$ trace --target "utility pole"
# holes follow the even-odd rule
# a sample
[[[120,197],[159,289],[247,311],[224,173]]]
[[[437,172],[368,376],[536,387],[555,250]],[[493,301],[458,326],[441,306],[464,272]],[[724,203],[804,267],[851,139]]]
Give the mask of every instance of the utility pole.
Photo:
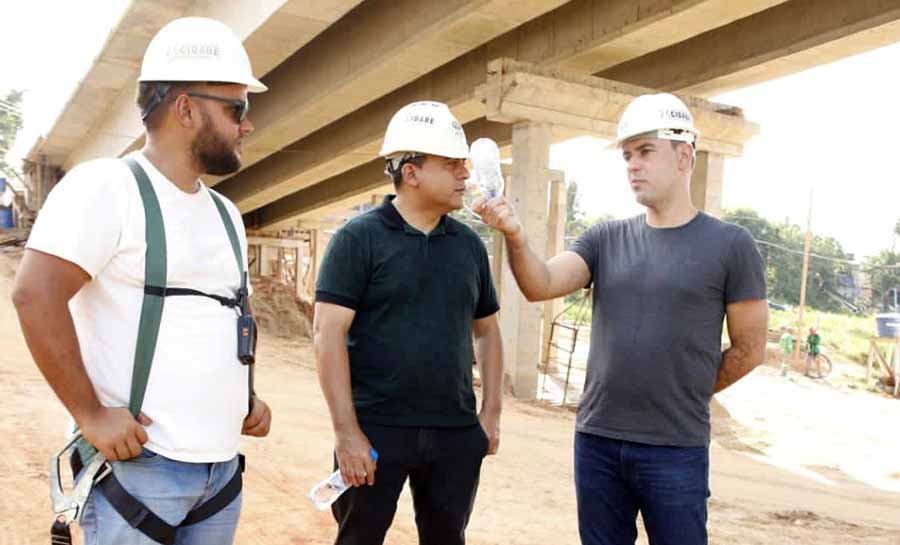
[[[800,339],[802,338],[804,326],[804,317],[806,298],[807,283],[809,259],[811,243],[811,221],[813,197],[813,190],[810,188],[809,206],[807,220],[807,226],[805,238],[803,261],[802,270],[800,300],[797,324],[797,342],[795,343],[794,354],[795,360],[799,357]]]

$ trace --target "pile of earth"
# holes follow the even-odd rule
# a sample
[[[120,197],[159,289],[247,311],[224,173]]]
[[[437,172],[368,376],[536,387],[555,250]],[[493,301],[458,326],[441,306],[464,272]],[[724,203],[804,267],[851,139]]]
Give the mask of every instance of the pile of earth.
[[[304,301],[297,297],[293,288],[274,279],[266,277],[253,277],[251,281],[253,288],[252,304],[255,317],[261,331],[267,334],[289,339],[311,338],[313,304]]]

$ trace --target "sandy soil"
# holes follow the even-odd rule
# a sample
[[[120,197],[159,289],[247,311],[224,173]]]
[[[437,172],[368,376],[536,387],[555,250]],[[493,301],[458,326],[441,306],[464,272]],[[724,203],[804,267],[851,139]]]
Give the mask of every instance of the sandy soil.
[[[775,368],[763,367],[719,396],[714,406],[710,514],[710,542],[714,544],[900,544],[900,400],[791,375],[782,378]],[[329,512],[316,512],[304,497],[309,487],[330,472],[332,439],[329,418],[315,378],[310,343],[266,335],[260,341],[258,389],[274,411],[273,431],[268,439],[244,441],[249,466],[245,479],[245,507],[236,541],[243,544],[325,544],[333,541],[335,526]],[[572,412],[506,398],[500,454],[485,461],[479,494],[468,532],[469,544],[578,544],[572,469]],[[46,465],[49,454],[60,445],[67,416],[29,358],[9,300],[11,260],[0,253],[0,419],[0,433],[5,439],[0,450],[0,545],[47,544],[50,521]],[[404,492],[387,544],[417,543],[410,499]]]

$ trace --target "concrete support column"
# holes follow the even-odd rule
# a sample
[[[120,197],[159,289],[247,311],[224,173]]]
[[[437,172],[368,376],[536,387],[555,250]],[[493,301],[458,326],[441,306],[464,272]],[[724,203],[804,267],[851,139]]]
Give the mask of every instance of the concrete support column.
[[[307,286],[303,279],[303,274],[304,268],[303,263],[307,256],[300,248],[294,250],[295,257],[294,266],[294,281],[295,295],[302,300],[307,298]]]
[[[260,276],[266,277],[273,276],[278,272],[277,267],[279,256],[278,248],[267,244],[262,244],[260,247]]]
[[[565,249],[565,233],[567,206],[565,176],[564,172],[555,170],[550,172],[550,179],[546,250],[545,254],[548,258],[556,255]],[[543,319],[541,349],[541,357],[540,361],[542,365],[550,358],[555,360],[557,351],[549,346],[552,320],[563,310],[564,298],[557,298],[544,303],[543,310]]]
[[[306,252],[302,252],[306,274],[306,282],[304,288],[306,292],[307,296],[311,295],[314,301],[316,275],[317,271],[316,267],[317,261],[317,257],[320,251],[318,244],[318,230],[314,229],[306,229],[306,235],[309,241]]]
[[[507,197],[514,206],[528,236],[531,248],[541,257],[545,257],[547,238],[547,204],[549,179],[549,150],[551,142],[551,125],[547,123],[521,123],[513,126],[513,158],[512,177]],[[506,358],[506,382],[516,397],[523,399],[534,399],[537,393],[537,374],[540,352],[542,303],[528,303],[521,294],[508,266],[504,262],[501,283],[501,299],[503,303],[501,322]]]
[[[324,231],[324,228],[318,228],[312,231],[311,236],[313,236],[315,241],[314,264],[313,263],[314,278],[313,283],[315,283],[318,277],[325,251],[327,247],[329,239]]]
[[[693,204],[699,209],[715,217],[722,217],[722,196],[724,161],[724,156],[720,154],[706,151],[701,151],[696,153],[696,161],[691,182],[691,195]]]

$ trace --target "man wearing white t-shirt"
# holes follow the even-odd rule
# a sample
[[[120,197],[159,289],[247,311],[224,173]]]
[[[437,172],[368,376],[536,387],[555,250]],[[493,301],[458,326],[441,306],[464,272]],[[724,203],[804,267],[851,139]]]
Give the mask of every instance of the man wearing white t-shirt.
[[[241,503],[239,494],[197,523],[185,522],[194,510],[224,490],[240,472],[237,452],[240,435],[267,436],[271,419],[269,407],[252,393],[247,366],[241,364],[236,349],[236,311],[218,300],[234,300],[243,284],[246,259],[246,236],[238,208],[199,181],[202,174],[224,175],[240,169],[242,141],[254,128],[246,116],[249,107],[247,93],[267,90],[254,76],[240,40],[222,22],[201,18],[183,18],[170,23],[150,42],[143,61],[137,100],[146,131],[145,148],[122,159],[98,159],[74,167],[53,190],[39,214],[16,277],[13,298],[28,346],[41,372],[74,419],[85,440],[105,456],[122,488],[171,528],[174,544],[232,543]],[[165,232],[166,289],[197,290],[199,296],[165,296],[146,390],[138,417],[129,413],[133,366],[145,292],[146,232],[145,209],[134,169],[144,171],[158,201]],[[160,541],[130,517],[96,484],[81,521],[87,543],[152,543]],[[232,243],[225,212],[237,235]]]

